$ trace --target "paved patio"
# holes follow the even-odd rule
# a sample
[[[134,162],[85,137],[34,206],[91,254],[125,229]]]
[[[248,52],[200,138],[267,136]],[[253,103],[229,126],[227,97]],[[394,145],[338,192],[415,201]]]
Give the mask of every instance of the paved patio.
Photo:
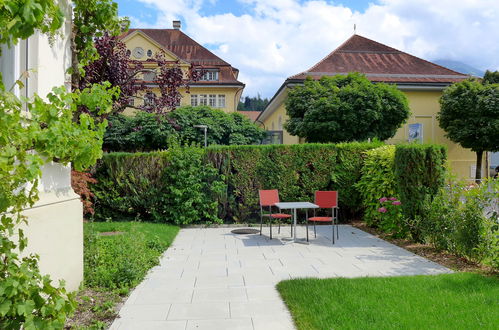
[[[231,233],[232,228],[182,229],[171,246],[162,257],[161,265],[152,269],[146,279],[133,291],[110,329],[182,329],[246,329],[251,330],[272,329],[294,329],[291,317],[275,288],[276,283],[282,280],[303,277],[314,277],[319,278],[338,277],[386,276],[448,273],[448,269],[350,226],[343,224],[340,228],[340,239],[332,246],[330,238],[331,226],[318,226],[318,236],[315,240],[311,231],[311,245],[284,244],[278,239],[269,240],[267,236],[253,235],[236,235]],[[298,227],[298,237],[305,237],[305,227]],[[288,235],[290,228],[281,228],[281,237]],[[269,234],[266,227],[263,234]]]

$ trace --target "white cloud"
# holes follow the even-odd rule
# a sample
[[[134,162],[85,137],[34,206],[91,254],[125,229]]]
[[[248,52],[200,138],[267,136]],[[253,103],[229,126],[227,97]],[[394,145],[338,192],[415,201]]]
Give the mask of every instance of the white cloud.
[[[200,15],[203,1],[212,3],[216,0],[138,0],[155,7],[159,10],[158,21],[154,25],[158,28],[170,28],[172,19],[181,19],[184,31],[200,43],[214,45],[211,50],[240,70],[240,80],[246,83],[245,95],[255,95],[259,92],[264,96],[271,97],[286,78],[309,68],[352,35],[354,22],[357,26],[357,33],[426,59],[448,59],[459,60],[482,69],[499,70],[499,0],[382,0],[377,4],[372,4],[363,12],[354,11],[342,5],[336,5],[326,1],[273,0],[238,0],[251,10],[248,14],[237,16],[230,13],[214,15]],[[144,27],[141,22],[132,21],[136,27]]]

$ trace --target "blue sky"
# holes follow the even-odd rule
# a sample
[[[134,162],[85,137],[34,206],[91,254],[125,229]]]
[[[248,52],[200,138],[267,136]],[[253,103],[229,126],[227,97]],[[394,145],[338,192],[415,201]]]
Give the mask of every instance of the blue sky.
[[[357,24],[357,33],[428,60],[448,59],[463,62],[482,70],[499,70],[499,0],[346,0],[336,1],[312,0],[117,0],[120,15],[130,17],[134,28],[171,28],[171,20],[181,20],[183,31],[240,70],[240,80],[246,84],[244,95],[255,95],[259,93],[265,97],[271,97],[287,77],[306,70],[333,50],[353,34],[353,25]]]

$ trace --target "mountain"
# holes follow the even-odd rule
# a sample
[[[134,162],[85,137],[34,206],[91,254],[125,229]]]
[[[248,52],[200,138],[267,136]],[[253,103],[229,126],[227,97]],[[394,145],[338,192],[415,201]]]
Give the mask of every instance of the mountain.
[[[483,77],[483,76],[485,72],[479,69],[473,67],[465,63],[459,61],[443,59],[442,59],[431,61],[434,63],[445,67],[458,72],[475,76],[479,77]]]

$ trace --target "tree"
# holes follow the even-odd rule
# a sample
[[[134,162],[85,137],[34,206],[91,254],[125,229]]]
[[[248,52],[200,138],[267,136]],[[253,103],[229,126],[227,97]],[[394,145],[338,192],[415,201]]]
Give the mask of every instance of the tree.
[[[203,71],[195,67],[190,67],[185,75],[180,66],[178,61],[168,61],[164,53],[158,52],[148,63],[154,63],[157,69],[146,69],[143,62],[133,60],[128,56],[126,45],[117,37],[106,33],[94,40],[94,46],[97,51],[97,57],[84,67],[85,75],[80,77],[78,87],[83,88],[93,84],[109,81],[113,87],[119,87],[121,92],[115,101],[113,113],[118,113],[127,108],[133,108],[149,112],[162,113],[174,109],[180,102],[182,96],[180,92],[181,87],[188,89],[188,83],[199,80]],[[160,90],[159,95],[154,94],[141,77],[145,73],[153,73],[155,82]],[[147,102],[143,102],[148,92],[152,99]],[[143,100],[136,104],[135,99]]]
[[[269,102],[268,98],[262,99],[260,95],[261,94],[257,94],[257,97],[251,97],[247,96],[244,98],[244,102],[239,102],[238,106],[238,110],[243,111],[263,111]]]
[[[499,151],[499,84],[483,84],[478,81],[473,79],[469,79],[452,85],[445,89],[440,99],[441,109],[437,117],[439,122],[440,127],[446,131],[446,137],[465,148],[469,148],[476,153],[477,157],[475,179],[478,184],[481,178],[482,155],[484,151],[488,151],[495,152]]]
[[[332,77],[323,77],[317,81],[307,78],[302,86],[296,86],[289,91],[285,104],[289,120],[285,123],[285,127],[290,134],[305,138],[310,142],[333,142],[362,141],[371,138],[385,140],[394,136],[397,130],[409,117],[409,110],[407,97],[394,86],[381,83],[373,84],[363,75],[356,73],[351,73],[347,75],[339,75]]]
[[[133,116],[114,115],[109,118],[110,123],[104,137],[104,149],[108,151],[149,151],[170,148],[167,142],[173,135],[184,145],[195,143],[204,144],[204,138],[203,131],[193,126],[201,124],[208,126],[207,136],[209,144],[228,145],[258,144],[265,136],[265,132],[243,115],[236,113],[226,113],[221,110],[202,106],[196,107],[186,106],[177,109],[165,115],[159,116],[155,114],[140,112]]]
[[[128,29],[129,22],[127,18],[120,18],[118,15],[118,5],[112,0],[73,0],[73,17],[72,26],[71,45],[72,59],[70,72],[72,85],[74,89],[82,89],[79,85],[81,78],[85,73],[83,67],[92,61],[98,58],[97,50],[94,44],[95,39],[107,34],[113,36],[117,36]]]
[[[491,84],[495,83],[499,83],[499,71],[491,71],[487,70],[484,75],[482,82],[484,84],[490,83]]]

